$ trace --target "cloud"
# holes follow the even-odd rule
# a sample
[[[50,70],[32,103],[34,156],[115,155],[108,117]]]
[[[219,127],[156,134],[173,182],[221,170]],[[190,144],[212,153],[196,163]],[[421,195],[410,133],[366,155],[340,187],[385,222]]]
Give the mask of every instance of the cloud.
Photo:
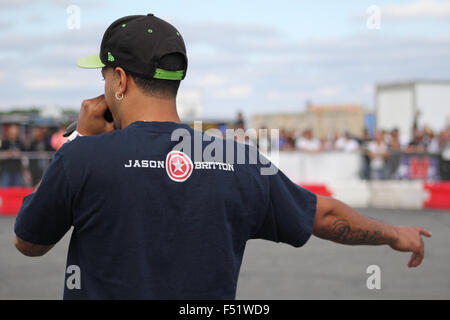
[[[3,20],[5,21],[0,21],[0,30],[5,31],[7,31],[11,29],[14,25],[14,23],[10,20]]]
[[[181,32],[184,39],[188,46],[195,46],[200,44],[214,48],[216,52],[226,53],[238,49],[243,53],[264,48],[270,49],[275,47],[280,44],[285,35],[280,31],[275,28],[263,25],[248,24],[226,23],[210,21],[206,22],[187,23],[185,22],[174,23]]]
[[[34,0],[0,0],[0,7],[3,9],[10,9],[23,8],[23,7],[37,2]],[[45,1],[41,1],[49,4],[56,5],[68,5],[72,2],[69,0],[47,0]]]
[[[252,92],[252,88],[248,85],[241,85],[237,86],[233,86],[231,87],[227,90],[225,92],[228,96],[235,97],[242,97],[247,96]]]
[[[220,98],[240,98],[248,96],[252,92],[252,88],[248,85],[236,85],[228,87],[218,90],[215,95]]]
[[[383,6],[379,6],[381,15],[381,19],[391,21],[402,20],[425,19],[450,19],[450,0],[416,0],[406,4],[388,4]],[[368,19],[366,14],[359,13],[353,16],[354,18],[359,21],[363,19]]]
[[[84,81],[80,81],[80,77],[74,76],[68,77],[67,73],[63,74],[50,76],[36,76],[26,79],[23,84],[25,88],[36,90],[45,90],[74,89],[81,89],[93,84],[92,80],[87,83]],[[98,85],[98,81],[95,81],[95,84]]]
[[[203,76],[197,81],[199,86],[204,87],[214,87],[224,85],[227,81],[228,80],[224,77],[216,74],[207,74]]]
[[[325,86],[323,87],[319,87],[314,93],[314,95],[320,96],[333,97],[338,96],[338,95],[342,90],[343,89],[339,86]]]
[[[95,6],[105,6],[107,1],[99,0],[94,0],[76,1],[76,3],[72,0],[39,0],[40,4],[47,4],[56,7],[66,7],[70,5],[88,5],[92,7]],[[9,9],[22,9],[27,6],[34,4],[38,1],[35,0],[0,0],[0,6],[2,10]]]
[[[308,92],[295,91],[295,92],[284,91],[279,89],[271,89],[273,90],[269,90],[266,94],[267,98],[275,101],[279,101],[281,99],[287,99],[285,98],[292,99],[303,99],[307,96]]]
[[[240,109],[249,114],[277,110],[299,110],[303,108],[307,99],[317,103],[338,103],[355,102],[371,105],[373,101],[373,87],[377,82],[422,79],[450,79],[450,36],[401,36],[379,32],[373,32],[337,37],[320,37],[303,41],[294,40],[275,28],[262,25],[209,22],[198,22],[174,21],[186,42],[189,59],[189,69],[182,88],[198,88],[202,93],[202,102],[206,116],[221,114],[233,114]],[[1,51],[0,60],[3,75],[0,79],[0,85],[3,89],[0,107],[7,108],[19,104],[51,104],[71,105],[77,108],[82,99],[99,94],[103,87],[97,70],[79,70],[74,63],[78,58],[98,51],[101,39],[106,26],[83,25],[82,31],[63,30],[59,32],[45,33],[38,37],[15,30],[3,30],[0,34]]]
[[[450,0],[443,0],[439,1],[435,0],[418,0],[409,4],[402,5],[396,4],[390,4],[385,6],[381,8],[382,12],[382,17],[390,19],[403,19],[426,18],[450,18]]]

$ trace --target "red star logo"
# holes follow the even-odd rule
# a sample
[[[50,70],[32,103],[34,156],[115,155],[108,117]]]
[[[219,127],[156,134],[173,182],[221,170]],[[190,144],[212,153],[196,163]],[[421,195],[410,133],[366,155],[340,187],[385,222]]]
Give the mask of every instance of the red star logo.
[[[190,158],[184,153],[180,151],[170,151],[166,158],[166,170],[168,175],[170,179],[176,182],[183,182],[187,180],[190,176],[193,170],[193,164]]]

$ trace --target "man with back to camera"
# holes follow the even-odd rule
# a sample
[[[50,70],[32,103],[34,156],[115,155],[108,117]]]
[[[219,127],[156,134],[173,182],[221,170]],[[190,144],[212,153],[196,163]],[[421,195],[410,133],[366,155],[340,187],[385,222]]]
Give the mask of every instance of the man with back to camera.
[[[128,16],[115,21],[106,31],[102,40],[100,54],[79,60],[79,66],[87,68],[101,68],[105,83],[104,95],[83,101],[77,127],[69,142],[59,149],[45,173],[38,189],[24,199],[15,226],[17,249],[27,256],[41,256],[51,249],[70,228],[74,227],[68,251],[64,299],[234,299],[238,277],[246,241],[257,238],[286,243],[296,247],[303,246],[311,235],[348,245],[388,245],[396,250],[413,252],[408,267],[417,267],[425,256],[422,235],[429,237],[430,233],[420,227],[394,226],[364,216],[335,199],[315,195],[291,182],[281,171],[268,175],[261,174],[262,162],[254,164],[211,163],[195,157],[188,149],[179,151],[172,132],[183,132],[177,138],[189,140],[199,132],[180,122],[176,109],[176,95],[180,82],[185,76],[187,68],[185,45],[179,32],[170,24],[150,14],[146,16]],[[104,115],[108,108],[112,113],[113,123],[106,121]],[[233,142],[235,148],[243,147],[248,154],[250,147]],[[225,140],[212,139],[225,144]],[[207,144],[203,142],[201,152]]]

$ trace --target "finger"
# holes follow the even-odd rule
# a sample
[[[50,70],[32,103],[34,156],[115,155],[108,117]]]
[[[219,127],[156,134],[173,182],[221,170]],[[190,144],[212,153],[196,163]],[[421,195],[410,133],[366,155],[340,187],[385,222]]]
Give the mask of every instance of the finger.
[[[99,101],[105,99],[105,98],[104,94],[102,94],[94,98],[93,98],[89,100],[95,101]]]
[[[114,123],[112,122],[106,122],[105,128],[104,132],[105,130],[105,133],[110,133],[114,131],[115,130]]]
[[[416,254],[414,251],[413,254],[412,254],[410,259],[408,263],[408,267],[411,267],[409,268],[413,267],[413,262],[414,262],[416,258]]]
[[[104,94],[103,94],[101,95],[100,95],[96,97],[88,99],[86,99],[82,102],[89,104],[90,105],[94,105],[101,101],[102,100],[104,100]]]
[[[422,263],[423,259],[424,258],[423,253],[420,253],[416,255],[414,260],[412,262],[412,267],[416,267],[420,265]]]
[[[418,258],[420,258],[417,261],[417,266],[421,264],[424,258],[424,243],[422,239],[421,238],[421,243],[420,250]]]
[[[415,253],[415,257],[412,262],[412,266],[415,267],[419,266],[423,260],[424,256],[424,244],[422,240],[420,246]]]
[[[104,106],[102,105],[106,104],[106,100],[105,95],[101,94],[103,95],[97,97],[94,101],[96,106],[99,105]]]
[[[100,99],[96,100],[95,106],[96,112],[99,111],[105,112],[108,107],[106,103],[106,99],[105,99],[104,95],[97,97]]]
[[[421,258],[419,253],[413,253],[408,264],[408,267],[413,268],[418,266],[421,262],[423,258]]]
[[[433,234],[429,231],[423,228],[420,228],[419,231],[420,234],[425,236],[427,237],[431,237],[432,235]]]

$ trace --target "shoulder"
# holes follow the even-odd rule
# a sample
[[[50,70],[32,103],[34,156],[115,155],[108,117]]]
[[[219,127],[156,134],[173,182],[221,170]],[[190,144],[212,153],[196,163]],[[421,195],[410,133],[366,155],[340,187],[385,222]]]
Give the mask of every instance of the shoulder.
[[[114,142],[117,140],[120,133],[119,131],[108,134],[103,134],[96,136],[79,136],[72,141],[69,141],[63,144],[57,152],[61,157],[66,158],[66,157],[71,158],[79,158],[85,155],[90,156],[97,155],[110,149],[114,146]]]
[[[247,143],[241,142],[236,140],[232,137],[225,138],[220,136],[203,133],[203,161],[210,159],[221,162],[235,165],[241,173],[245,171],[249,173],[255,173],[260,171],[261,166],[269,165],[270,161],[258,151],[256,147]]]

